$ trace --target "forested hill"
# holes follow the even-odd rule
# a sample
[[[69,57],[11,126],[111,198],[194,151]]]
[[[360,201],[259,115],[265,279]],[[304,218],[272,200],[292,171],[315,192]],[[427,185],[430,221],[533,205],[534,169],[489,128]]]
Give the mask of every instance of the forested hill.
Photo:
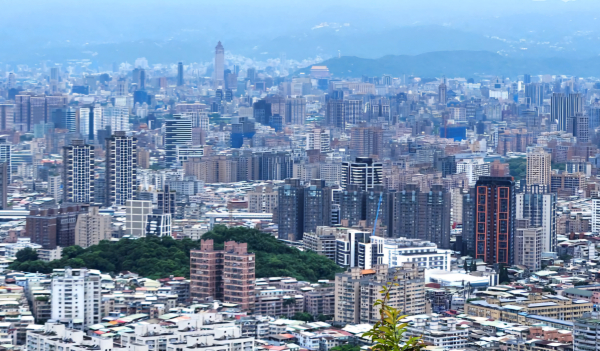
[[[340,78],[358,78],[362,76],[380,76],[387,74],[396,77],[409,76],[414,75],[418,77],[432,78],[445,76],[474,78],[489,75],[514,77],[525,72],[532,74],[565,74],[579,76],[600,76],[600,68],[596,63],[596,58],[571,58],[557,57],[535,58],[509,57],[486,51],[440,51],[424,53],[417,55],[389,55],[376,59],[362,58],[354,56],[344,56],[323,61],[318,65],[326,65],[333,76]],[[310,73],[310,66],[294,73]]]
[[[213,239],[215,243],[215,248],[222,248],[224,241],[248,242],[248,249],[256,254],[256,277],[283,276],[290,276],[300,280],[306,280],[315,282],[320,279],[334,279],[335,273],[344,271],[332,261],[325,257],[309,251],[302,251],[285,245],[270,235],[262,233],[257,230],[240,227],[230,228],[226,228],[221,226],[203,235],[203,239]]]
[[[136,239],[124,239],[114,242],[105,241],[86,249],[76,246],[64,248],[62,259],[49,262],[39,261],[37,255],[32,249],[21,250],[17,255],[17,260],[11,265],[11,269],[29,272],[51,273],[53,269],[68,266],[75,268],[85,267],[100,270],[105,273],[117,274],[122,271],[130,271],[145,277],[156,279],[172,275],[189,277],[189,264],[190,250],[200,248],[200,243],[189,239],[177,240],[170,237],[148,237]],[[328,258],[309,252],[305,252],[287,246],[268,234],[242,227],[230,228],[218,226],[212,231],[204,234],[203,238],[209,238],[215,240],[215,248],[222,248],[225,241],[248,242],[248,249],[256,254],[256,277],[281,276],[290,276],[301,280],[316,281],[320,279],[333,279],[336,272],[343,271]]]

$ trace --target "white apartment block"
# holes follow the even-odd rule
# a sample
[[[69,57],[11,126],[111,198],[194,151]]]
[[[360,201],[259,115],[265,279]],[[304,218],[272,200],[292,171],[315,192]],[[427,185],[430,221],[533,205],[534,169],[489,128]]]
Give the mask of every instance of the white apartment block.
[[[146,232],[148,217],[152,212],[153,207],[152,205],[152,201],[142,200],[127,200],[126,205],[126,228],[125,230],[127,235],[130,235],[134,237],[146,237]]]
[[[92,207],[89,208],[87,213],[82,213],[78,215],[75,230],[75,244],[83,248],[98,244],[101,240],[110,240],[112,231],[111,224],[111,218],[109,215],[99,214],[99,207]]]
[[[112,338],[88,337],[82,330],[68,329],[64,324],[56,323],[46,323],[44,327],[36,330],[29,330],[27,333],[26,350],[31,351],[61,350],[68,351],[87,351],[91,350],[106,351],[149,351],[146,346],[133,344],[126,348],[121,348],[114,344]]]
[[[551,155],[543,150],[543,148],[529,148],[527,154],[526,181],[528,186],[537,185],[549,188],[551,180]]]
[[[435,315],[419,315],[406,318],[410,321],[406,333],[406,337],[422,337],[424,342],[437,348],[445,350],[462,349],[466,348],[469,337],[469,328],[458,324],[458,320],[454,318],[441,318]]]
[[[127,107],[117,106],[115,107],[110,107],[104,108],[103,115],[103,120],[102,125],[104,129],[107,125],[111,127],[112,132],[121,131],[130,131],[129,118],[129,111]]]
[[[55,176],[49,176],[48,179],[48,195],[50,195],[58,202],[62,197],[62,178],[59,174]]]
[[[515,244],[515,264],[524,265],[533,271],[537,271],[541,269],[541,263],[543,247],[543,227],[531,227],[529,228],[520,228],[516,229]]]
[[[591,229],[593,233],[600,233],[600,198],[593,198],[592,201],[592,214]]]
[[[490,164],[482,159],[484,158],[474,158],[472,159],[464,159],[457,162],[457,173],[466,173],[470,186],[474,186],[481,175],[482,176],[490,176]]]
[[[51,307],[52,305],[51,320],[68,323],[75,329],[83,329],[91,325],[99,323],[102,318],[100,305],[101,303],[101,290],[100,275],[99,271],[91,271],[84,269],[80,269],[64,268],[64,275],[57,275],[53,277],[51,286],[52,294]],[[56,273],[61,271],[55,270]]]
[[[307,137],[306,150],[319,150],[323,152],[327,152],[330,151],[330,140],[331,138],[329,130],[325,130],[317,128],[307,134],[306,139]]]
[[[123,333],[121,339],[122,348],[134,344],[146,346],[148,350],[185,351],[201,350],[208,351],[254,351],[254,337],[243,337],[241,327],[232,322],[223,322],[218,314],[212,313],[190,314],[191,319],[177,321],[176,326],[166,327],[156,324],[137,324],[133,332]]]
[[[248,201],[248,212],[253,213],[273,213],[278,203],[278,195],[277,188],[271,185],[261,186],[257,186],[251,191],[247,192],[246,196]]]
[[[4,249],[5,247],[5,257],[16,257],[16,253],[26,248],[30,248],[34,250],[38,250],[42,248],[42,245],[31,243],[31,238],[27,237],[18,238],[16,243],[9,244],[5,244]]]
[[[434,269],[449,271],[451,270],[451,250],[438,249],[436,244],[431,242],[418,239],[396,238],[398,239],[384,238],[376,236],[371,236],[371,243],[376,246],[377,264],[384,264],[390,267],[397,267],[401,266],[405,263],[411,263],[416,264],[419,268]]]
[[[327,185],[341,185],[341,180],[342,168],[341,163],[334,163],[326,162],[320,164],[319,179],[325,180]]]

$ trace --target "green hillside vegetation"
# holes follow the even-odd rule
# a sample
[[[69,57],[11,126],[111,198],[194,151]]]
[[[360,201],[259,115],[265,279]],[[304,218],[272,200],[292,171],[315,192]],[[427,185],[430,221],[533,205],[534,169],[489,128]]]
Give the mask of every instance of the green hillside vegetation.
[[[116,274],[123,271],[130,271],[154,279],[167,277],[171,275],[189,277],[189,251],[200,247],[200,243],[189,239],[177,240],[170,237],[149,237],[136,239],[122,239],[116,242],[105,241],[86,249],[76,246],[64,248],[62,259],[49,262],[39,260],[34,250],[28,249],[17,252],[17,260],[11,264],[10,269],[29,272],[51,273],[53,269],[64,267],[98,269],[105,273]],[[203,238],[212,238],[215,242],[215,248],[222,248],[224,242],[231,240],[248,243],[249,250],[256,253],[256,277],[279,276],[291,276],[300,280],[316,281],[320,279],[333,279],[336,272],[343,270],[325,257],[312,252],[303,252],[295,248],[290,248],[270,235],[251,229],[241,227],[233,228],[218,226],[212,231],[204,234]]]
[[[517,181],[527,178],[526,177],[526,170],[527,162],[526,158],[512,158],[507,160],[507,162],[509,165],[510,175],[514,177],[516,182]]]
[[[137,239],[122,239],[117,242],[102,241],[98,244],[85,249],[78,246],[72,246],[63,249],[63,257],[59,260],[48,262],[37,260],[37,256],[33,250],[22,250],[17,253],[17,260],[9,267],[12,269],[29,272],[51,273],[53,269],[64,267],[98,269],[105,273],[115,274],[124,271],[129,271],[154,279],[166,277],[171,275],[189,277],[189,250],[199,247],[199,243],[188,239],[176,240],[170,237],[148,237]]]
[[[564,74],[588,76],[600,73],[596,63],[596,58],[560,58],[556,57],[538,58],[506,57],[490,51],[474,51],[457,50],[453,51],[437,51],[414,55],[388,55],[375,59],[350,56],[334,57],[318,64],[328,66],[330,72],[336,77],[341,78],[347,77],[376,76],[380,77],[385,74],[389,74],[395,77],[414,75],[418,77],[440,77],[444,75],[449,76],[474,77],[485,75],[502,76],[515,76],[527,72],[534,74]],[[309,73],[311,66],[295,71],[294,74]]]
[[[222,226],[214,228],[214,230],[203,235],[203,239],[213,239],[215,243],[215,248],[221,249],[225,241],[247,242],[249,251],[255,252],[256,258],[256,277],[283,276],[290,276],[300,280],[305,280],[315,282],[320,279],[334,279],[337,272],[344,271],[332,261],[325,257],[309,251],[302,251],[285,245],[272,236],[262,233],[257,230],[249,229],[241,227],[227,228]]]

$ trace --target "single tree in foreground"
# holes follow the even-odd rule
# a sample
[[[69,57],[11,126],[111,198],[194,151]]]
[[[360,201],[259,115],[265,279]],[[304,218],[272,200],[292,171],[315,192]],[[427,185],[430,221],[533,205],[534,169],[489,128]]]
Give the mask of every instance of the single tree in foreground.
[[[363,334],[363,336],[371,339],[374,344],[372,351],[405,351],[422,350],[425,346],[421,337],[411,337],[403,341],[403,336],[406,331],[407,323],[400,322],[408,316],[402,314],[399,310],[389,305],[390,291],[400,284],[388,282],[381,291],[385,298],[376,301],[375,306],[380,306],[380,320],[375,324],[371,330]]]

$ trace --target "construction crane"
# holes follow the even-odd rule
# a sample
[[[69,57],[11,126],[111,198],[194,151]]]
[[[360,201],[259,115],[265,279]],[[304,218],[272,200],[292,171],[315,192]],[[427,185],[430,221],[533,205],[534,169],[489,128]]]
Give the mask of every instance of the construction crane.
[[[378,203],[377,211],[375,220],[374,225],[372,236],[376,236],[376,231],[378,220],[379,213],[380,211],[380,207],[382,202],[383,192],[381,192],[380,195]]]

